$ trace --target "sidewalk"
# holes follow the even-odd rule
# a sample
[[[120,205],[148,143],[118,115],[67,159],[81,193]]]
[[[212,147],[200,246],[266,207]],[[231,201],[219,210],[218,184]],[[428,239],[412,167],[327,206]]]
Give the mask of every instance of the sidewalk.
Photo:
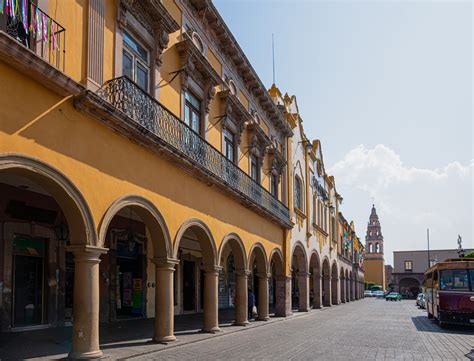
[[[172,348],[210,338],[237,332],[278,322],[309,314],[304,312],[296,312],[288,318],[272,317],[267,321],[251,321],[249,325],[244,327],[232,325],[233,315],[233,310],[219,311],[220,327],[222,332],[212,334],[199,332],[202,326],[202,314],[175,316],[175,333],[177,341],[167,344],[158,344],[151,341],[154,328],[154,319],[125,320],[101,325],[100,330],[100,346],[105,358],[116,359],[124,359],[143,355],[167,348]],[[0,360],[34,359],[39,360],[54,360],[66,358],[71,347],[72,327],[62,327],[31,331],[0,334]],[[317,312],[316,309],[309,312]]]

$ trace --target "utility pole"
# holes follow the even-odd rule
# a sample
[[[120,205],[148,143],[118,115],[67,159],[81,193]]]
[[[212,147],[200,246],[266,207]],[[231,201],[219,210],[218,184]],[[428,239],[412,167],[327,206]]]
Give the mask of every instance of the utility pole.
[[[430,251],[429,236],[429,228],[427,228],[427,238],[428,254],[428,269],[430,266]]]

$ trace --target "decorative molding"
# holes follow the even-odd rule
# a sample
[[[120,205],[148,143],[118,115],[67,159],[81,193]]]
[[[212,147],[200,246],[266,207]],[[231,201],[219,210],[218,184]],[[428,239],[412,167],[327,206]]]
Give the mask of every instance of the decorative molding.
[[[120,4],[117,8],[117,22],[119,27],[122,31],[127,28],[128,24],[127,16],[133,16],[148,32],[154,39],[155,62],[157,67],[161,67],[163,60],[163,52],[167,47],[169,43],[169,34],[179,30],[180,26],[173,18],[161,1],[157,0],[139,1],[141,0],[120,0]]]
[[[222,84],[222,80],[219,74],[214,69],[200,49],[196,45],[192,38],[192,34],[184,33],[183,36],[184,40],[176,44],[177,49],[180,57],[182,75],[181,73],[182,85],[186,90],[189,86],[189,80],[190,76],[202,89],[205,95],[204,103],[206,114],[210,113],[209,112],[210,103],[215,96],[217,92],[215,87]]]
[[[88,0],[88,34],[87,45],[88,49],[87,70],[87,77],[86,82],[87,88],[95,91],[103,84],[104,50],[104,38],[105,16],[105,4],[103,0]]]
[[[237,129],[237,133],[233,135],[235,135],[237,143],[240,144],[241,142],[241,137],[244,130],[246,122],[251,121],[251,116],[245,108],[237,97],[228,89],[219,92],[217,96],[221,101],[221,109],[222,125],[225,129],[230,127],[230,121],[234,124]]]

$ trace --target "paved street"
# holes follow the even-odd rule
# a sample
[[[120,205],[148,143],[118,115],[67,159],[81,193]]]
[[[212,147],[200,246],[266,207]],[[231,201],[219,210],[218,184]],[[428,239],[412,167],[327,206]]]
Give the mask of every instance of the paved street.
[[[328,360],[334,359],[419,360],[428,360],[469,359],[467,356],[474,347],[474,330],[458,327],[443,329],[426,317],[426,313],[414,306],[414,301],[391,302],[375,299],[368,299],[327,309],[314,311],[305,316],[274,323],[240,332],[213,337],[201,341],[166,349],[141,356],[137,359],[168,359],[172,360],[193,359],[205,360],[216,359],[313,359]]]

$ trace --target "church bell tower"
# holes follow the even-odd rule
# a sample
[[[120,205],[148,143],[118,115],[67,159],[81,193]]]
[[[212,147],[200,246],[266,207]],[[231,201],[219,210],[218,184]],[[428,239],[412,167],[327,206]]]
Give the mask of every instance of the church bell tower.
[[[380,222],[374,205],[373,204],[369,219],[366,236],[365,257],[364,265],[365,271],[365,281],[373,283],[380,286],[385,290],[385,275],[384,252],[384,239],[382,234]]]

